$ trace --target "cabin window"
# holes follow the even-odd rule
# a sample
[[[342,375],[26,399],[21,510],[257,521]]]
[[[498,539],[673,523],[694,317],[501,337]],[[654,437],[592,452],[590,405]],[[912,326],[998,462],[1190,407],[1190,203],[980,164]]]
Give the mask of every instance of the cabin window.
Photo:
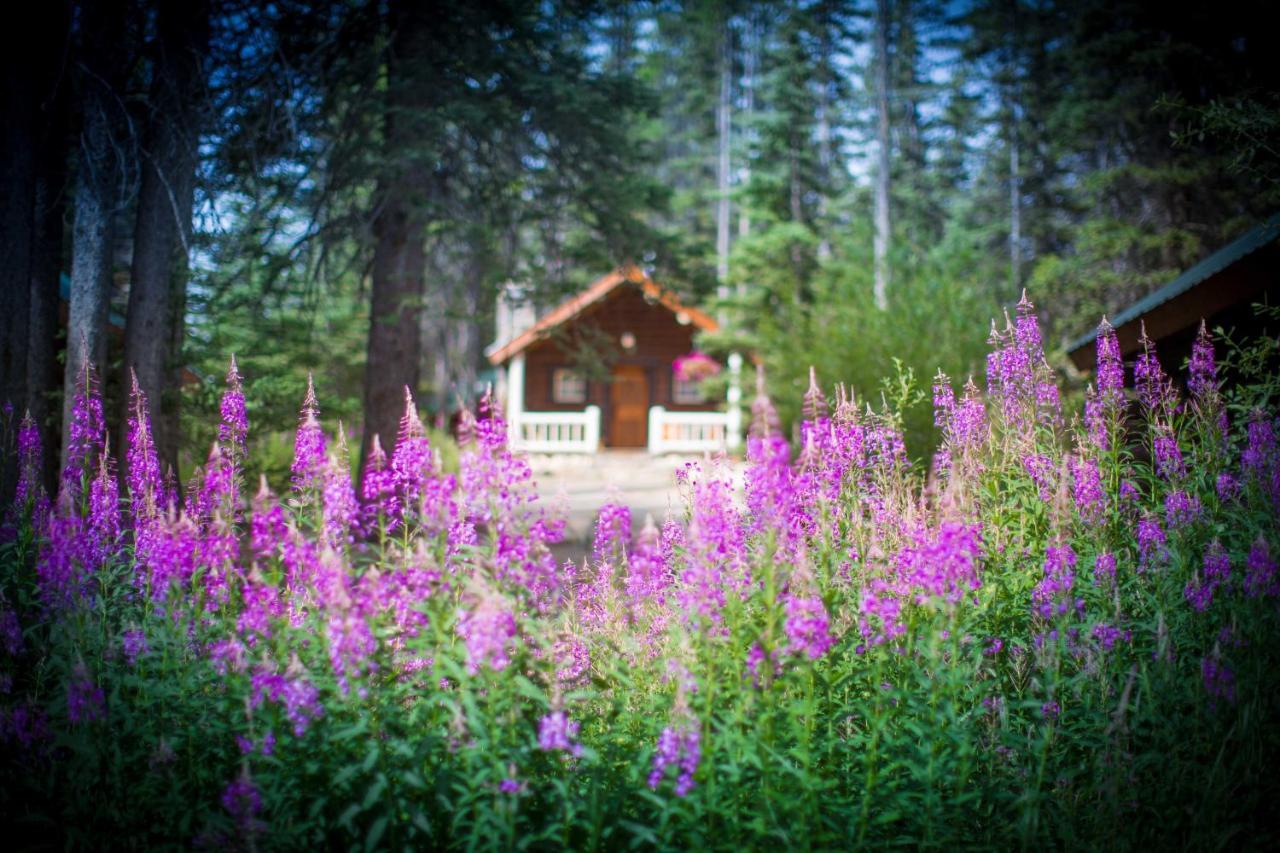
[[[699,380],[693,380],[673,378],[672,399],[674,404],[689,405],[702,404],[707,400],[701,389],[701,384]]]
[[[578,404],[585,403],[587,398],[587,385],[585,377],[579,372],[566,368],[558,368],[553,371],[552,378],[552,399],[554,403],[571,404]]]

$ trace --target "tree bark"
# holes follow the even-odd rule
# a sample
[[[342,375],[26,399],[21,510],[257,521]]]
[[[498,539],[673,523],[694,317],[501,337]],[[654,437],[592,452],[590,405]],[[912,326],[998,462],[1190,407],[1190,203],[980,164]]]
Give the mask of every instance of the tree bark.
[[[29,287],[35,196],[34,172],[37,131],[35,93],[30,83],[30,57],[27,50],[6,43],[0,80],[0,195],[4,201],[0,208],[0,405],[13,406],[15,418],[20,418],[29,404],[26,363],[28,345]],[[3,477],[4,485],[10,485],[10,477]]]
[[[719,82],[719,93],[716,116],[717,140],[717,211],[716,215],[717,233],[716,247],[717,253],[717,277],[719,284],[719,295],[722,299],[728,295],[727,284],[729,270],[730,226],[731,205],[729,196],[731,160],[730,156],[732,71],[731,30],[727,17],[722,25],[721,40],[717,54]]]
[[[387,107],[384,122],[384,168],[376,187],[373,229],[375,241],[371,289],[370,328],[367,349],[361,472],[375,435],[389,454],[393,452],[404,403],[404,387],[416,391],[422,357],[421,318],[426,262],[425,244],[426,208],[432,177],[420,151],[429,147],[426,108],[432,89],[425,60],[429,55],[430,16],[410,0],[392,3],[389,13],[391,36],[386,69]]]
[[[132,368],[150,404],[154,442],[161,465],[177,473],[178,446],[177,419],[181,335],[188,265],[203,86],[203,58],[208,44],[209,12],[206,1],[193,0],[184,3],[162,4],[158,16],[156,54],[151,89],[150,118],[141,168],[125,334],[123,387],[128,387],[128,373]]]
[[[889,192],[890,188],[890,135],[888,83],[888,54],[889,0],[877,0],[877,10],[875,22],[875,71],[877,126],[877,166],[875,184],[875,232],[873,248],[874,260],[874,301],[879,310],[887,310],[890,272],[888,257],[890,230]]]
[[[124,200],[128,141],[122,129],[125,107],[120,94],[125,73],[124,26],[127,3],[103,1],[85,4],[81,10],[81,47],[77,78],[81,121],[73,221],[70,299],[64,384],[62,458],[66,457],[69,440],[70,411],[80,379],[90,363],[101,369],[106,361],[106,331],[109,309],[115,218]]]
[[[62,385],[62,368],[58,358],[59,310],[64,257],[63,246],[68,196],[70,69],[71,8],[67,0],[56,0],[38,7],[50,14],[41,18],[38,40],[46,48],[44,75],[38,93],[39,142],[35,160],[35,203],[30,275],[29,338],[27,357],[27,381],[31,416],[41,431],[43,476],[47,492],[52,493],[57,481],[56,449],[60,433],[53,402]]]

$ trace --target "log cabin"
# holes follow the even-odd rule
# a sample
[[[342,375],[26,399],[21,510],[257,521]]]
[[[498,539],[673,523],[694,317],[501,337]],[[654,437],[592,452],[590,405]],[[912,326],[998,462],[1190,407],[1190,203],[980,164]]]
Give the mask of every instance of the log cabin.
[[[1167,374],[1185,381],[1185,366],[1202,320],[1211,330],[1219,327],[1232,333],[1235,340],[1249,340],[1267,332],[1264,321],[1253,308],[1256,303],[1276,304],[1280,294],[1280,214],[1276,214],[1187,270],[1172,281],[1117,313],[1110,321],[1116,331],[1122,357],[1130,362],[1141,348],[1140,339],[1143,328],[1155,344],[1158,359]],[[1085,332],[1068,345],[1068,355],[1077,368],[1090,373],[1096,369],[1095,329]]]
[[[508,287],[498,306],[497,339],[485,352],[498,374],[498,396],[503,405],[513,448],[534,452],[557,453],[595,453],[602,449],[644,449],[654,454],[729,451],[741,442],[740,377],[742,358],[735,352],[722,365],[696,351],[693,338],[698,331],[716,332],[719,323],[707,313],[685,303],[634,265],[619,267],[539,317],[520,298],[518,288]],[[729,381],[723,401],[704,397],[700,379],[727,368]]]

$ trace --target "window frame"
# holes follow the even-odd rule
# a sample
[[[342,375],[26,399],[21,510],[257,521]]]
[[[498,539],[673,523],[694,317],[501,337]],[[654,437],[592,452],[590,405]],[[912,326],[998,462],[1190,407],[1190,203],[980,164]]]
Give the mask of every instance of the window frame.
[[[552,369],[551,378],[551,401],[556,404],[567,405],[579,405],[587,403],[589,391],[586,378],[582,372],[569,367],[558,367]],[[576,382],[580,388],[574,393],[566,395],[564,386],[565,382]]]
[[[676,405],[702,405],[708,402],[707,396],[701,389],[701,382],[697,380],[685,380],[673,376],[671,387],[671,402]],[[692,392],[687,399],[682,397],[682,392],[688,393]]]

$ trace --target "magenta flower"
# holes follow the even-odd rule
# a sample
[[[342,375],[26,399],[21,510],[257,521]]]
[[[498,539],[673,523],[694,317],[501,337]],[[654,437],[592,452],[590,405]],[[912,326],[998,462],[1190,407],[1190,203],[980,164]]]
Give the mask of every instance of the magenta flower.
[[[1074,501],[1081,518],[1085,523],[1096,525],[1104,520],[1107,507],[1107,497],[1101,483],[1101,476],[1097,461],[1091,458],[1078,458],[1072,460],[1071,466],[1074,484]]]
[[[95,684],[85,664],[81,661],[76,664],[67,685],[67,698],[68,718],[73,725],[97,721],[106,718],[105,695],[102,689]]]
[[[631,529],[632,523],[630,510],[627,506],[607,501],[600,509],[596,524],[593,548],[594,558],[599,561],[610,562],[619,554],[624,558],[631,540]]]
[[[130,369],[131,384],[127,430],[128,445],[126,455],[128,486],[132,513],[136,524],[143,519],[155,519],[162,510],[163,483],[161,479],[160,464],[152,436],[147,400],[145,394],[138,385],[136,374]]]
[[[695,785],[693,778],[700,761],[700,733],[695,724],[687,723],[681,725],[665,727],[659,737],[648,781],[649,788],[656,790],[666,776],[669,766],[679,769],[674,791],[677,796],[683,797],[692,791]]]
[[[1203,512],[1203,507],[1198,498],[1182,490],[1173,490],[1167,494],[1165,499],[1166,521],[1167,527],[1171,530],[1186,526],[1198,520]]]
[[[495,597],[487,596],[474,611],[460,611],[456,632],[465,641],[468,657],[468,672],[477,674],[483,665],[495,671],[500,671],[510,664],[510,644],[516,633],[516,625],[514,615],[504,607],[501,601]]]
[[[1049,620],[1056,616],[1065,615],[1074,607],[1078,610],[1083,604],[1072,597],[1076,556],[1070,545],[1065,544],[1059,547],[1051,546],[1047,547],[1044,565],[1044,577],[1032,591],[1033,612],[1042,619]]]
[[[575,757],[581,756],[584,748],[576,742],[579,725],[576,721],[571,720],[563,710],[557,710],[543,716],[539,721],[538,740],[539,748],[544,751],[564,751]]]
[[[785,599],[786,618],[784,628],[788,643],[788,653],[795,655],[803,654],[811,660],[816,660],[824,656],[835,642],[835,638],[829,633],[829,619],[820,597],[800,597],[789,595]]]
[[[1202,319],[1192,350],[1189,366],[1188,390],[1199,399],[1205,399],[1217,391],[1216,368],[1213,345],[1204,321]]]
[[[1105,551],[1097,555],[1095,562],[1093,576],[1095,586],[1104,586],[1109,588],[1114,586],[1116,579],[1117,560],[1113,553]]]
[[[1148,411],[1157,414],[1171,411],[1176,403],[1176,394],[1157,357],[1155,344],[1147,335],[1144,326],[1140,339],[1143,351],[1138,355],[1135,365],[1135,383],[1139,398]]]
[[[1205,690],[1210,698],[1210,706],[1215,708],[1219,700],[1223,700],[1229,704],[1234,704],[1236,700],[1235,681],[1235,675],[1231,668],[1221,660],[1217,653],[1202,658],[1202,678]]]
[[[323,716],[324,708],[319,697],[319,690],[303,677],[276,673],[269,669],[260,668],[254,672],[251,681],[251,705],[255,710],[267,701],[282,705],[297,737],[302,737],[313,722]]]
[[[96,375],[91,365],[86,365],[85,372],[73,398],[68,435],[65,463],[62,474],[62,487],[75,500],[80,494],[82,475],[91,474],[96,454],[103,451],[105,434],[102,403],[98,390]]]
[[[137,628],[128,629],[123,633],[121,643],[122,651],[126,661],[130,667],[136,666],[138,659],[148,654],[150,650],[144,631]]]
[[[220,402],[220,422],[218,434],[218,442],[226,449],[237,469],[245,458],[248,427],[245,401],[240,374],[233,354],[226,376],[226,388]]]
[[[294,458],[291,468],[292,480],[295,491],[303,492],[320,485],[326,460],[325,441],[318,419],[319,409],[312,380],[309,375],[307,391],[300,414],[299,425],[296,433]]]
[[[1244,586],[1246,595],[1251,598],[1263,596],[1273,597],[1280,595],[1280,579],[1278,575],[1276,562],[1270,558],[1267,542],[1260,537],[1252,547],[1247,559]]]

